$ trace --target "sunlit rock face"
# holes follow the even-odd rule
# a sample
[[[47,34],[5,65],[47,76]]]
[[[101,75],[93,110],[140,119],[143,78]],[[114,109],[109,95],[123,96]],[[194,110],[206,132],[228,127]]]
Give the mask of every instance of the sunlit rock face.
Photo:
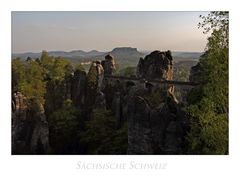
[[[104,76],[104,71],[105,73],[103,66],[102,66],[100,61],[96,61],[97,76],[98,80],[98,88],[100,91],[102,83]]]
[[[162,52],[158,51],[154,51],[148,55],[143,59],[144,58],[140,58],[137,68],[137,77],[141,78],[154,79],[172,80],[173,78],[173,63],[172,61],[173,59],[170,51]]]

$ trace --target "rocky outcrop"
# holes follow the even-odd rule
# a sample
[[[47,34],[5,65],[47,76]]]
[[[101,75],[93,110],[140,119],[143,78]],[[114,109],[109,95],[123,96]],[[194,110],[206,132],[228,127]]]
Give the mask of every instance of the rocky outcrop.
[[[98,84],[97,83],[98,90],[100,90],[102,85],[102,83],[104,76],[105,71],[103,67],[104,66],[102,66],[100,61],[96,61],[95,63],[96,63],[97,76]],[[105,63],[106,66],[109,65],[109,67],[107,67],[107,68],[111,69],[112,68],[109,68],[110,66],[110,63],[106,62]],[[115,66],[115,61],[114,64]],[[109,71],[108,69],[107,71]]]
[[[27,104],[26,97],[19,92],[13,94],[12,123],[12,154],[45,154],[49,153],[49,134],[48,123],[44,111],[43,105],[35,99],[31,99]]]
[[[12,112],[14,112],[14,116],[18,118],[25,118],[26,116],[26,111],[27,107],[26,102],[26,98],[21,92],[17,92],[13,94],[12,101]]]
[[[137,68],[137,77],[141,78],[154,79],[172,80],[173,76],[173,59],[170,51],[163,52],[157,51],[155,51],[151,53],[144,58],[140,58]]]
[[[125,82],[123,86],[118,80],[110,80],[107,79],[103,81],[102,89],[106,99],[106,105],[107,109],[111,109],[115,115],[116,121],[116,127],[119,128],[127,121],[128,125],[128,154],[180,154],[184,152],[184,139],[188,126],[186,115],[181,109],[178,101],[174,93],[174,86],[167,87],[163,90],[157,87],[153,89],[151,83],[147,83],[145,86],[135,85],[135,83],[130,81]],[[140,78],[145,78],[150,80],[155,79],[172,80],[173,74],[172,56],[170,51],[165,52],[155,51],[143,59],[140,59],[137,69],[137,76]],[[164,100],[159,103],[153,105],[151,101],[145,96],[149,96],[152,98],[158,98]],[[156,91],[160,91],[159,97],[155,97],[152,94]]]
[[[128,154],[181,154],[185,148],[182,147],[184,142],[184,138],[187,126],[187,122],[186,115],[179,109],[178,102],[172,93],[172,90],[168,90],[165,101],[156,107],[151,107],[148,101],[143,97],[136,94],[129,98],[129,102],[127,106],[128,112],[127,116],[128,120]]]
[[[143,87],[136,85],[131,81],[125,82],[125,87],[121,87],[121,84],[117,81],[104,80],[106,100],[111,106],[108,108],[115,114],[117,130],[126,122],[128,123],[128,154],[179,154],[184,153],[184,139],[188,126],[186,114],[181,110],[181,106],[174,94],[174,87],[170,86],[167,90],[157,89],[154,90],[162,93],[155,95],[153,91],[149,91],[149,87]],[[158,104],[151,102],[151,98],[157,99],[161,99]]]
[[[102,61],[101,64],[103,67],[105,76],[106,75],[112,75],[114,74],[116,70],[115,61],[114,57],[110,54],[109,54],[105,56],[105,60]]]
[[[150,121],[150,117],[151,109],[145,99],[139,96],[134,96],[131,103],[129,103],[129,108],[128,106],[129,111],[128,118],[128,154],[153,154],[152,131],[151,132]]]
[[[31,105],[29,108],[28,117],[33,126],[31,135],[30,149],[31,153],[36,154],[47,154],[49,151],[49,131],[48,124],[44,111],[43,105],[36,100],[34,99],[32,100],[31,101]]]
[[[96,95],[95,104],[95,108],[106,109],[106,102],[104,93],[101,91],[99,89]]]
[[[83,106],[85,99],[85,94],[86,78],[86,72],[81,70],[76,70],[74,73],[72,81],[72,85],[71,98],[73,102],[76,106],[76,107],[81,108]]]
[[[90,106],[91,108],[91,109],[95,107],[97,108],[104,107],[105,105],[105,97],[101,90],[103,80],[104,76],[104,70],[102,66],[100,61],[93,61],[89,71],[87,75],[86,95],[85,107],[88,109]],[[89,111],[91,111],[90,108]]]
[[[121,127],[123,123],[122,114],[121,94],[119,91],[115,93],[114,96],[112,103],[112,110],[115,115],[116,121],[116,128],[120,128]]]
[[[12,110],[12,154],[47,154],[49,151],[49,130],[46,116],[53,112],[57,109],[61,109],[63,104],[66,99],[71,99],[75,107],[79,110],[82,121],[80,125],[82,129],[80,130],[85,130],[84,121],[90,120],[92,111],[97,108],[111,110],[114,114],[116,122],[116,129],[120,129],[127,121],[128,131],[128,154],[180,154],[184,153],[184,138],[189,125],[186,116],[181,109],[180,104],[174,94],[174,87],[155,85],[149,80],[155,79],[172,80],[173,72],[172,57],[170,51],[165,52],[155,51],[145,57],[140,59],[137,68],[137,78],[143,78],[138,82],[131,79],[125,81],[110,79],[103,79],[107,75],[113,75],[116,69],[113,56],[107,55],[104,61],[94,61],[91,66],[88,74],[82,70],[77,70],[59,85],[52,84],[48,84],[47,93],[45,99],[48,103],[49,113],[47,114],[41,103],[34,99],[28,99],[28,104],[25,97],[19,91],[13,95]],[[56,99],[55,95],[56,91],[60,98]],[[158,94],[153,94],[157,91],[161,92]],[[48,101],[47,96],[51,97]],[[83,145],[83,151],[85,150]]]
[[[17,92],[13,94],[12,99],[12,153],[14,154],[22,151],[25,147],[25,145],[26,145],[24,140],[22,140],[21,131],[23,131],[23,127],[24,123],[26,120],[27,107],[26,102],[26,97],[21,94],[20,92]]]

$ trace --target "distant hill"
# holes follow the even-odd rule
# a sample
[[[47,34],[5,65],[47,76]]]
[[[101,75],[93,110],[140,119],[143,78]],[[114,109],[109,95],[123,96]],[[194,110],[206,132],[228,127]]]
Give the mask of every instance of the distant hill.
[[[81,50],[74,50],[69,52],[63,51],[48,51],[49,55],[55,57],[60,56],[70,60],[72,62],[76,64],[79,63],[84,62],[88,62],[94,60],[100,60],[104,59],[105,55],[110,53],[111,54],[116,58],[117,63],[121,65],[123,64],[132,65],[136,65],[139,59],[139,58],[144,56],[144,54],[138,51],[137,48],[125,47],[117,47],[119,48],[115,48],[111,51],[107,52],[103,52],[95,50],[90,51],[88,52]],[[13,59],[18,57],[24,59],[28,57],[35,58],[40,58],[41,56],[41,52],[37,53],[28,52],[26,53],[13,53],[12,56]]]
[[[88,52],[81,50],[73,50],[68,52],[64,51],[48,51],[49,55],[55,57],[59,56],[63,57],[67,59],[74,64],[85,63],[85,65],[89,65],[93,60],[103,60],[106,54],[112,54],[115,58],[117,63],[121,68],[129,66],[136,66],[138,62],[140,57],[144,57],[145,55],[150,54],[151,51],[147,52],[140,52],[136,49],[138,48],[126,47],[119,47],[115,48],[111,51],[105,52],[94,50]],[[172,52],[175,62],[184,61],[194,60],[197,61],[198,59],[203,53],[199,52]],[[40,58],[41,56],[41,52],[37,53],[29,52],[25,52],[27,53],[13,53],[12,56],[13,59],[19,57],[23,59],[26,59],[27,57],[36,58]]]
[[[63,51],[48,51],[48,54],[51,56],[57,57],[59,56],[69,58],[69,57],[72,58],[76,57],[83,58],[89,58],[102,55],[107,52],[100,52],[96,50],[93,50],[88,52],[81,50],[74,50],[69,52]],[[41,57],[41,52],[36,53],[28,52],[26,53],[14,53],[12,54],[12,58],[16,58],[19,57],[23,59],[26,59],[28,57],[34,58],[38,58]]]
[[[146,55],[142,53],[137,50],[137,48],[125,47],[121,47],[119,48],[115,48],[109,53],[111,54],[115,57],[118,64],[121,65],[136,66],[138,62],[140,57],[144,57]]]
[[[133,56],[136,57],[134,56],[138,56],[140,57],[144,55],[144,54],[138,51],[137,48],[125,47],[117,47],[119,48],[114,48],[110,53],[113,55],[121,57]]]

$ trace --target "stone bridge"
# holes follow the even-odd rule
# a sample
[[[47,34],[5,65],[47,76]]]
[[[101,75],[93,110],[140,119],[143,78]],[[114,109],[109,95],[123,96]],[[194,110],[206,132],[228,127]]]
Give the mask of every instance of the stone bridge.
[[[105,75],[104,78],[112,82],[118,82],[122,83],[124,82],[127,84],[139,85],[143,85],[146,88],[150,86],[151,87],[167,88],[171,86],[182,87],[183,87],[186,89],[191,89],[197,85],[199,84],[195,82],[173,81],[168,80],[164,80],[152,79],[154,80],[145,79],[134,77],[116,76],[109,75]]]
[[[129,86],[136,86],[148,89],[151,91],[155,91],[156,89],[167,90],[171,87],[174,87],[175,91],[175,95],[179,101],[185,102],[186,94],[194,87],[198,85],[198,83],[194,82],[190,82],[163,80],[155,79],[151,80],[142,78],[134,77],[117,76],[109,75],[104,75],[104,81],[107,81],[108,84],[120,84],[126,88]]]

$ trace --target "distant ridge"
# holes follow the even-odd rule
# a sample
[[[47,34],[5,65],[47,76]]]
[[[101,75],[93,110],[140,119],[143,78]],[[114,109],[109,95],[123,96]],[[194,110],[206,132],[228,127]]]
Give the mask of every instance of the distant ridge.
[[[112,50],[113,51],[106,52],[94,50],[88,51],[79,50],[65,51],[48,51],[48,52],[50,56],[59,57],[57,56],[63,57],[67,59],[72,63],[74,64],[85,63],[91,63],[91,61],[96,60],[103,60],[106,55],[109,54],[113,55],[117,63],[123,66],[136,66],[140,58],[140,57],[144,57],[148,54],[151,53],[146,51],[142,52],[138,52],[137,48],[127,47],[117,47]],[[192,60],[198,60],[199,58],[203,53],[201,52],[180,52],[178,51],[174,52],[173,50],[172,54],[175,60],[175,61]],[[16,58],[18,57],[22,59],[26,59],[27,57],[36,58],[40,58],[41,56],[41,52],[35,53],[31,52],[28,52],[24,53],[12,53],[12,59]]]
[[[88,52],[81,50],[73,50],[68,52],[64,51],[48,51],[48,54],[51,56],[58,57],[58,56],[70,58],[68,57],[81,57],[85,58],[88,57],[92,57],[102,55],[107,52],[100,52],[96,50],[92,50]],[[19,57],[23,59],[26,59],[27,57],[38,58],[41,56],[41,52],[34,53],[32,52],[27,52],[25,53],[13,53],[12,56],[13,59]]]
[[[87,59],[100,59],[104,58],[105,55],[109,53],[113,55],[116,59],[120,59],[124,58],[128,59],[129,57],[134,58],[138,58],[144,56],[144,54],[139,52],[138,52],[137,48],[125,47],[118,47],[116,48],[115,48],[111,51],[107,52],[103,52],[95,50],[92,50],[88,52],[81,50],[73,50],[68,52],[64,51],[48,51],[48,54],[51,56],[57,57],[59,56],[67,58],[82,59],[86,60]],[[34,58],[38,58],[41,57],[41,52],[35,53],[31,52],[28,52],[24,53],[13,53],[12,55],[12,59],[19,57],[20,58],[25,59],[28,57]]]

